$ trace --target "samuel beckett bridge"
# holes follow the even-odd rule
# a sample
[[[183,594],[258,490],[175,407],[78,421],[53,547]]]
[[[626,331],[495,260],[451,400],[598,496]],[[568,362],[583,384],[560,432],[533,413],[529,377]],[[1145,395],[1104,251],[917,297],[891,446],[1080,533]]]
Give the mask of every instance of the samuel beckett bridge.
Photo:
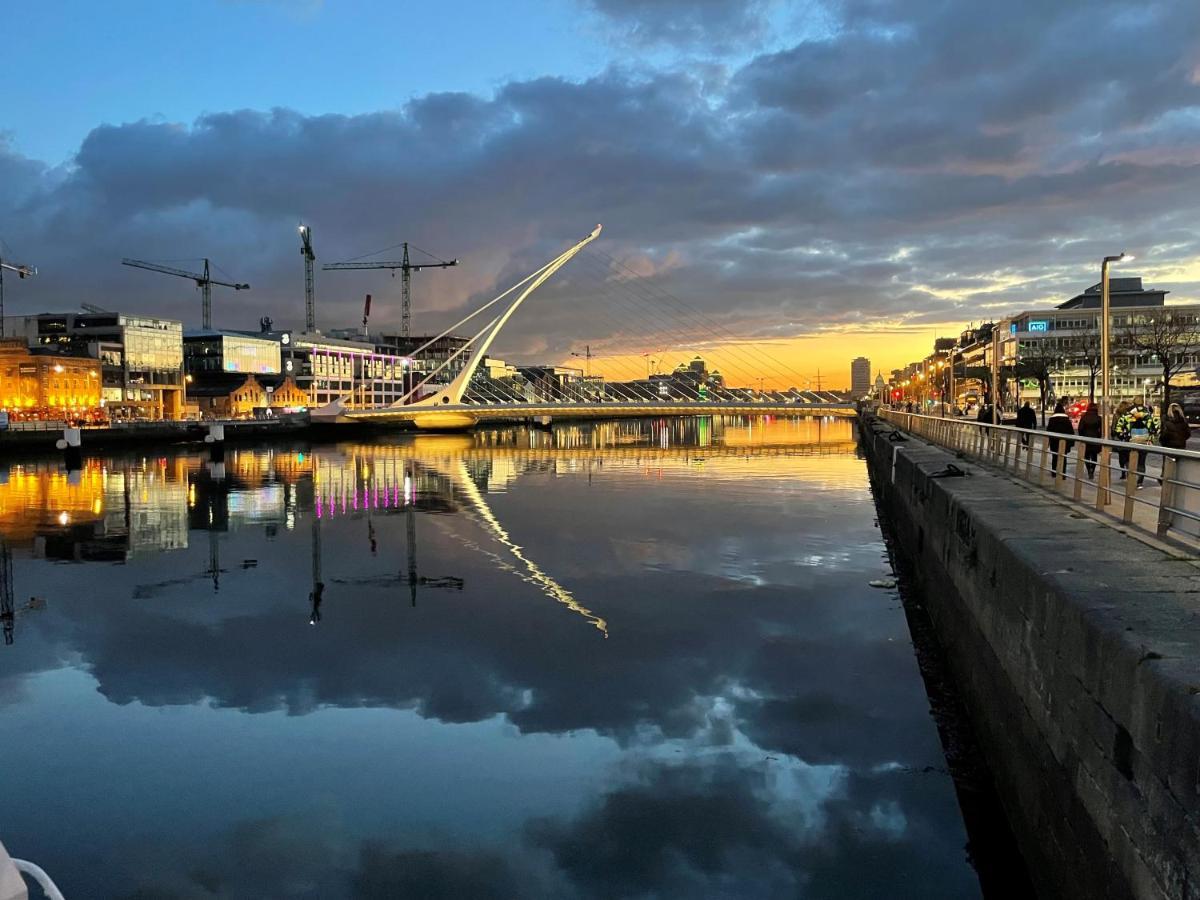
[[[466,429],[488,421],[525,420],[546,424],[555,419],[603,419],[619,417],[726,415],[854,415],[853,404],[821,390],[762,391],[763,380],[801,383],[807,379],[785,368],[760,349],[745,349],[746,342],[723,330],[717,322],[692,310],[676,297],[656,288],[623,263],[605,254],[601,263],[593,262],[591,292],[601,294],[588,310],[611,317],[608,327],[619,338],[644,344],[650,334],[674,347],[715,346],[728,361],[722,379],[693,379],[684,386],[673,383],[671,377],[648,373],[613,382],[590,376],[591,348],[587,348],[588,375],[577,389],[565,390],[551,383],[538,397],[479,370],[497,336],[528,297],[600,235],[599,224],[590,234],[412,352],[413,358],[472,322],[483,326],[436,367],[422,376],[403,397],[388,406],[355,408],[349,395],[312,411],[313,421],[334,423],[405,424],[428,430]],[[750,384],[747,388],[725,388],[723,378],[731,375]],[[631,354],[615,351],[605,356],[611,366]]]

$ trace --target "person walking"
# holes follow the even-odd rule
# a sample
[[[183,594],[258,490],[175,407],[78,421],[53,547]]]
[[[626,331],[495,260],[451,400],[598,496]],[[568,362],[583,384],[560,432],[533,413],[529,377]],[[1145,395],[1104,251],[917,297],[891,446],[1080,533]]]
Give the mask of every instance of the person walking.
[[[1159,433],[1159,420],[1152,410],[1140,403],[1134,402],[1118,420],[1114,432],[1117,440],[1124,441],[1137,445],[1151,445],[1157,440]],[[1137,464],[1137,487],[1143,486],[1145,475],[1147,451],[1139,450]],[[1122,465],[1128,475],[1128,460],[1130,451],[1126,451]]]
[[[1186,449],[1188,440],[1190,436],[1190,426],[1184,414],[1181,406],[1177,403],[1171,403],[1168,408],[1167,413],[1161,424],[1160,442],[1163,447],[1174,449]]]
[[[1016,427],[1027,432],[1037,429],[1037,416],[1029,401],[1026,401],[1022,407],[1018,410],[1016,418]],[[1027,446],[1029,442],[1029,433],[1023,433],[1020,437],[1022,445]]]
[[[1067,413],[1064,401],[1060,400],[1056,405],[1053,413],[1047,421],[1046,430],[1053,434],[1075,436],[1075,430],[1070,417]],[[1052,471],[1055,477],[1059,477],[1058,458],[1060,451],[1064,457],[1063,466],[1063,474],[1065,478],[1066,464],[1073,442],[1059,437],[1049,439],[1052,464]]]
[[[1115,440],[1122,440],[1117,437],[1118,431],[1118,425],[1121,419],[1133,405],[1128,401],[1123,399],[1117,406],[1112,416],[1109,433],[1111,438]],[[1118,462],[1121,472],[1121,480],[1125,478],[1130,451],[1126,448],[1121,448],[1117,450]]]
[[[1096,402],[1089,402],[1078,424],[1078,436],[1098,439],[1102,437],[1102,422]],[[1089,444],[1084,445],[1085,464],[1087,469],[1087,478],[1092,479],[1095,473],[1096,463],[1100,449],[1099,445]]]

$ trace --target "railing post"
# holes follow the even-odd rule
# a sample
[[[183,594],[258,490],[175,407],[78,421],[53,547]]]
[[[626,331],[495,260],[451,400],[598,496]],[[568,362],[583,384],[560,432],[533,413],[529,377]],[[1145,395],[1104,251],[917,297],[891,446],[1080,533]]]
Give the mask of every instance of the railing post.
[[[1054,459],[1054,484],[1056,490],[1060,490],[1065,480],[1068,450],[1064,441],[1060,439],[1057,445],[1058,452]]]
[[[1162,481],[1160,493],[1160,499],[1157,522],[1157,535],[1161,537],[1166,535],[1172,523],[1173,516],[1170,510],[1174,505],[1175,485],[1170,482],[1176,477],[1177,463],[1175,458],[1164,455],[1162,466]]]
[[[1024,441],[1025,455],[1026,459],[1024,476],[1026,480],[1031,480],[1032,468],[1034,451],[1033,440],[1033,436],[1027,432],[1024,434]]]
[[[1097,481],[1095,508],[1102,511],[1110,501],[1109,493],[1110,477],[1110,447],[1106,445],[1101,448]]]
[[[1041,447],[1038,477],[1038,486],[1044,485],[1044,476],[1047,469],[1046,465],[1049,447],[1049,436],[1043,436]]]
[[[1136,492],[1136,471],[1140,452],[1136,447],[1131,450],[1125,476],[1124,506],[1122,516],[1122,523],[1132,523],[1134,503]]]
[[[1004,438],[1002,468],[1007,470],[1009,463],[1008,458],[1012,435],[1010,432],[1004,432]]]
[[[1075,467],[1073,491],[1073,501],[1081,501],[1083,482],[1083,477],[1085,445],[1081,442],[1076,442]]]

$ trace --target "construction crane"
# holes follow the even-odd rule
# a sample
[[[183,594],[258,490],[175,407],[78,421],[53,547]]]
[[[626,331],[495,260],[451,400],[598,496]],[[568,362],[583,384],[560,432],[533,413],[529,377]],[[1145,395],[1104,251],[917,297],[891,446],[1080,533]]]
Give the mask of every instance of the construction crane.
[[[402,303],[401,336],[409,338],[411,331],[411,273],[427,268],[445,268],[457,266],[460,261],[456,258],[446,262],[422,250],[421,252],[438,261],[430,263],[411,263],[408,242],[404,242],[402,260],[398,261],[351,261],[323,265],[322,270],[346,270],[387,269],[392,271],[393,277],[396,270],[400,270],[402,275]]]
[[[249,289],[249,284],[222,281],[210,278],[210,260],[203,258],[203,272],[197,273],[149,262],[124,258],[121,264],[193,280],[202,291],[202,328],[211,330],[211,285],[230,287],[237,291]]]
[[[311,228],[303,223],[298,226],[302,244],[300,252],[304,261],[306,314],[306,332],[311,333],[316,332],[315,317],[315,297],[313,264],[316,259],[311,240]]]
[[[4,337],[5,333],[4,326],[4,270],[15,272],[20,280],[37,274],[37,267],[9,263],[0,258],[0,338]]]

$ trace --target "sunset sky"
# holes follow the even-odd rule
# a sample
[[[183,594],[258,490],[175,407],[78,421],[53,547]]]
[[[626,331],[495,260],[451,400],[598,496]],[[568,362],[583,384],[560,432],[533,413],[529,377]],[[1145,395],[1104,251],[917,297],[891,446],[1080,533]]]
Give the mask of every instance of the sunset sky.
[[[760,350],[774,361],[766,383],[781,386],[822,373],[825,386],[845,386],[851,357],[865,355],[883,372],[926,353],[935,335],[954,335],[965,323],[1065,299],[1095,281],[1102,255],[1128,249],[1139,261],[1127,271],[1186,300],[1198,297],[1200,250],[1194,223],[1200,197],[1200,3],[1015,0],[984,4],[939,0],[524,0],[433,5],[369,0],[178,0],[8,4],[0,69],[0,255],[41,269],[29,282],[6,279],[8,315],[96,305],[198,321],[199,299],[190,283],[121,267],[121,256],[180,262],[207,256],[251,292],[214,294],[216,324],[251,329],[266,314],[281,327],[302,327],[304,302],[296,223],[310,223],[320,263],[343,260],[407,240],[461,266],[416,276],[416,329],[439,330],[603,222],[603,238],[524,307],[494,352],[517,363],[563,360],[580,351],[659,355],[671,365],[698,352],[750,366]],[[366,292],[374,294],[373,325],[397,324],[399,281],[385,273],[318,273],[318,325],[354,326]],[[672,298],[713,329],[656,327],[656,311],[607,306],[613,290],[632,303]],[[641,286],[613,276],[618,263],[643,276]],[[757,343],[759,350],[721,351],[732,340]]]

